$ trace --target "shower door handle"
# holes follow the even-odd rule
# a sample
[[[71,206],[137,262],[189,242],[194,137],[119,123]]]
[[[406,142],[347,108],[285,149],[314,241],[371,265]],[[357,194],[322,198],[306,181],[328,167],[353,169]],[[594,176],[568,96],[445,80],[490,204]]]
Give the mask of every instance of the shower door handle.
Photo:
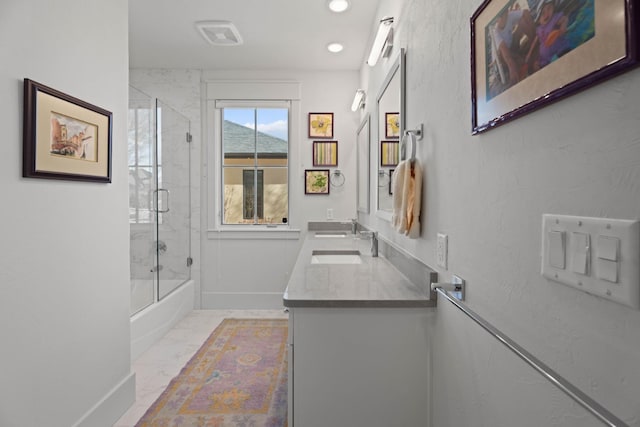
[[[166,213],[170,211],[169,204],[169,191],[170,190],[161,188],[159,189],[153,190],[156,195],[155,199],[156,205],[155,209],[157,213]],[[159,204],[159,193],[162,192],[166,192],[166,209],[161,210],[158,208]]]

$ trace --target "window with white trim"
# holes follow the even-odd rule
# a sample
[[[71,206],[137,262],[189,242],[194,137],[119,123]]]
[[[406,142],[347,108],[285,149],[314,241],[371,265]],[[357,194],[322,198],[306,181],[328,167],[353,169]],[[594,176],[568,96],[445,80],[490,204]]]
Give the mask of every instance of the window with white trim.
[[[216,106],[221,110],[221,157],[222,161],[221,198],[221,222],[225,225],[287,224],[289,214],[289,189],[288,174],[289,142],[289,102],[271,102],[273,103],[243,101],[241,104],[233,101],[217,101]]]

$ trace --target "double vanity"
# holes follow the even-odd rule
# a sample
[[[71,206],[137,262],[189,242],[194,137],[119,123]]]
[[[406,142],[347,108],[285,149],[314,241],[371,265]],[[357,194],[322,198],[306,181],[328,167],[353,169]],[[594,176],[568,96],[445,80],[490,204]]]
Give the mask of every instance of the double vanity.
[[[284,305],[289,309],[289,426],[305,427],[324,426],[357,426],[424,425],[429,416],[429,330],[435,299],[429,289],[429,283],[436,280],[435,273],[419,262],[398,251],[384,241],[380,241],[379,256],[372,256],[374,233],[354,234],[347,230],[309,231],[296,262],[283,298]]]

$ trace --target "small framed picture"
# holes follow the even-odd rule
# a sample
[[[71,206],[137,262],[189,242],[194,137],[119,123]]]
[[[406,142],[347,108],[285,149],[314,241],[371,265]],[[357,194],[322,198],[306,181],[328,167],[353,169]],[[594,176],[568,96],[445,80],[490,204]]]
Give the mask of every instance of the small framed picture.
[[[328,169],[324,170],[317,169],[315,170],[305,170],[305,194],[329,194],[330,188],[329,182],[330,176],[330,172]]]
[[[400,130],[399,113],[395,112],[390,113],[385,113],[385,138],[399,138]]]
[[[399,141],[381,141],[381,157],[380,155],[381,162],[381,166],[397,166],[399,159]]]
[[[325,138],[329,139],[333,138],[333,113],[309,113],[308,122],[309,138]]]
[[[389,172],[389,190],[388,188],[389,195],[393,195],[393,190],[394,174],[394,170],[396,169],[390,169]]]
[[[51,88],[28,79],[24,79],[24,122],[23,145],[23,177],[80,181],[111,182],[111,159],[112,113],[101,108]]]
[[[321,141],[313,141],[313,166],[338,166],[338,141],[329,141],[325,142]]]

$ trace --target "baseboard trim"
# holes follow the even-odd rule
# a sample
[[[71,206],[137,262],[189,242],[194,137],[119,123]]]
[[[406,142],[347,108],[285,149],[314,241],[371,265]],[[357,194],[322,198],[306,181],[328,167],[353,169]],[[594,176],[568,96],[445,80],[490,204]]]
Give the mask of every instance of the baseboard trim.
[[[201,299],[201,309],[279,309],[283,308],[283,292],[241,293],[207,292],[202,294]]]
[[[72,427],[80,427],[113,426],[120,418],[135,402],[135,373],[132,372],[108,393],[78,421]]]

